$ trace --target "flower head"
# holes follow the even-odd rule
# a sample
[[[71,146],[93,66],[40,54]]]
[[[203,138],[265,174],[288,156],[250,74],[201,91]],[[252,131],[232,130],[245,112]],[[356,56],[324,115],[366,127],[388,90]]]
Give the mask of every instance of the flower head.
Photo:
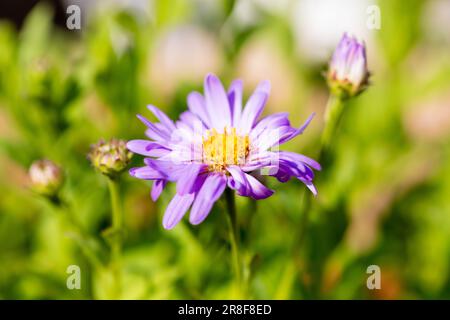
[[[154,181],[151,194],[153,201],[157,199],[168,182],[176,182],[176,194],[167,207],[163,220],[163,226],[167,229],[173,228],[190,208],[190,223],[199,225],[206,217],[227,186],[236,191],[238,195],[259,199],[263,199],[272,195],[274,191],[267,188],[254,175],[265,174],[276,177],[280,182],[286,182],[292,177],[299,179],[315,194],[317,193],[312,181],[314,176],[312,169],[320,170],[320,165],[315,161],[305,156],[291,152],[277,150],[277,146],[290,140],[303,132],[311,120],[313,115],[299,128],[291,127],[287,113],[278,113],[259,119],[270,92],[270,85],[268,81],[261,82],[243,108],[242,101],[242,81],[234,80],[227,93],[219,79],[213,75],[207,75],[204,84],[204,96],[197,92],[190,93],[187,100],[189,110],[182,113],[179,120],[174,122],[153,105],[147,106],[160,122],[154,123],[138,114],[138,118],[147,126],[146,135],[152,140],[131,140],[127,145],[131,151],[145,156],[145,166],[131,169],[130,174],[137,178]]]
[[[126,145],[126,141],[117,139],[112,139],[108,142],[101,140],[96,144],[91,146],[91,149],[88,155],[88,157],[95,168],[108,177],[113,178],[125,170],[131,159],[133,154],[127,149]]]
[[[51,197],[55,196],[58,192],[62,185],[64,180],[64,176],[62,171],[60,167],[53,162],[49,160],[44,159],[33,162],[29,169],[29,175],[31,182],[33,190],[42,195]]]
[[[330,62],[327,77],[327,81],[332,93],[341,98],[348,98],[356,95],[362,92],[366,87],[368,83],[369,73],[367,66],[366,50],[364,42],[360,42],[354,37],[350,37],[345,33],[339,43],[334,52]]]

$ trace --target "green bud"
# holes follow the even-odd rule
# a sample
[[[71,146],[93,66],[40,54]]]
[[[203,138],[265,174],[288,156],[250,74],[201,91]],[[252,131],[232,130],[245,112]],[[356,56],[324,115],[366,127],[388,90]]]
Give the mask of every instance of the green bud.
[[[117,139],[112,139],[106,143],[104,140],[100,140],[97,144],[91,146],[91,149],[88,155],[88,157],[94,167],[98,170],[103,174],[111,178],[117,177],[120,173],[124,171],[130,162],[132,157],[133,153],[127,149],[126,145],[126,141]]]
[[[32,189],[36,192],[42,195],[50,197],[56,196],[62,185],[64,181],[64,176],[62,171],[60,167],[53,162],[49,160],[44,159],[33,162],[29,169],[29,176],[31,181]]]

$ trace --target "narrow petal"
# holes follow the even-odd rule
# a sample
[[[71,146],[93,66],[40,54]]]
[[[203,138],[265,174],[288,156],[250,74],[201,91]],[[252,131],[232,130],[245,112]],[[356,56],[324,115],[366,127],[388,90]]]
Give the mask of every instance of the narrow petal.
[[[271,130],[284,126],[290,126],[290,123],[288,119],[288,113],[276,113],[265,117],[259,121],[251,131],[250,135],[252,139],[253,140],[257,139],[265,130]]]
[[[291,175],[302,179],[306,181],[312,181],[314,177],[314,173],[311,168],[301,162],[296,162],[291,160],[279,159],[279,164],[278,164],[280,168]]]
[[[282,144],[287,138],[292,136],[296,129],[289,126],[282,126],[280,127],[271,129],[267,129],[262,132],[258,138],[253,141],[253,145],[255,145],[258,149],[259,152],[264,151],[276,145]]]
[[[308,189],[312,192],[314,196],[317,196],[318,193],[316,187],[314,185],[311,181],[305,181],[301,179],[298,180],[302,181],[305,184]]]
[[[163,180],[155,180],[153,183],[152,189],[151,192],[151,197],[153,201],[156,201],[159,197],[167,183],[167,181]]]
[[[206,107],[211,123],[211,125],[220,131],[227,126],[231,126],[231,116],[230,109],[227,96],[222,84],[216,76],[209,74],[205,79],[204,85],[205,95]]]
[[[188,194],[182,195],[176,194],[169,204],[165,212],[163,219],[163,227],[166,229],[172,229],[180,221],[187,211],[191,205],[194,200],[195,195],[193,194]]]
[[[282,183],[284,183],[290,180],[291,176],[288,172],[285,171],[278,167],[279,168],[275,168],[276,173],[272,175],[277,178],[277,180],[281,182]],[[269,169],[270,171],[270,168]]]
[[[240,127],[243,133],[249,133],[253,127],[256,121],[261,114],[263,110],[270,93],[270,83],[267,79],[258,85],[253,93],[248,100],[245,106],[240,123]]]
[[[242,107],[243,85],[242,81],[240,80],[236,80],[232,82],[228,91],[228,99],[229,101],[232,120],[232,126],[236,126],[239,125],[240,117],[241,119]]]
[[[270,94],[271,89],[271,85],[269,80],[262,80],[258,85],[255,91],[256,92],[262,92],[269,96]]]
[[[159,171],[158,171],[153,168],[146,166],[142,167],[139,167],[133,168],[129,170],[130,175],[140,179],[148,180],[152,180],[165,179],[165,175]]]
[[[240,167],[234,166],[229,166],[228,170],[234,180],[229,183],[234,190],[238,191],[239,195],[251,197],[255,199],[264,199],[272,195],[274,191],[266,187],[254,177],[242,171]]]
[[[191,209],[190,218],[190,222],[195,225],[201,223],[207,216],[211,210],[213,205],[219,198],[223,192],[227,184],[225,176],[220,174],[214,174],[208,176],[205,181],[203,185],[197,195],[194,203]]]
[[[284,143],[292,139],[297,136],[297,135],[302,134],[314,117],[316,113],[312,113],[305,122],[302,126],[297,129],[290,135],[280,141],[280,144]]]
[[[162,124],[167,127],[168,130],[175,130],[175,126],[173,121],[162,111],[155,106],[151,105],[148,105],[147,107],[158,119],[161,123]]]
[[[146,140],[142,140],[136,139],[138,140],[132,140],[127,142],[127,148],[131,151],[137,154],[140,154],[146,156],[159,157],[169,152],[171,150],[159,143],[151,141]]]
[[[246,196],[246,192],[248,187],[248,183],[246,177],[245,179],[245,174],[240,167],[236,166],[229,166],[228,165],[227,170],[230,174],[232,179],[229,180],[229,186],[233,189],[237,191],[239,195],[244,196]]]
[[[147,127],[148,128],[146,134],[151,138],[157,141],[166,141],[170,139],[170,135],[166,134],[168,133],[162,130],[157,126],[141,115],[138,114],[137,116],[139,120],[141,120]]]
[[[315,115],[315,113],[312,113],[301,127],[297,129],[293,128],[289,125],[286,125],[278,127],[267,128],[264,130],[262,130],[258,137],[253,139],[253,143],[257,146],[259,151],[264,151],[276,145],[280,145],[290,140],[303,132],[309,124]]]
[[[308,157],[301,154],[296,153],[287,151],[280,151],[279,154],[279,158],[284,159],[292,160],[298,162],[302,162],[306,164],[316,170],[320,171],[321,169],[321,165],[316,161]]]
[[[206,130],[206,128],[204,124],[197,115],[196,115],[190,111],[186,111],[180,114],[180,120],[188,126],[195,132],[197,132],[197,130]],[[200,134],[203,132],[199,132]]]
[[[144,163],[150,168],[160,173],[163,178],[172,181],[177,181],[181,176],[185,172],[187,164],[181,163],[175,163],[172,161],[163,161],[158,159],[144,158]]]
[[[205,165],[201,164],[190,164],[192,165],[188,165],[185,171],[181,176],[177,182],[177,193],[181,195],[192,192],[191,191],[191,189],[194,184],[196,180],[196,178],[203,169],[204,169]]]
[[[261,114],[264,108],[268,95],[263,92],[255,91],[249,99],[246,104],[241,117],[239,128],[243,134],[248,133],[253,127],[256,121]]]
[[[197,92],[193,92],[188,95],[187,100],[188,107],[191,112],[199,117],[201,121],[205,124],[205,126],[209,128],[211,127],[210,122],[211,124],[208,113],[206,109],[206,103],[204,97],[199,93]]]
[[[300,154],[285,151],[273,152],[266,151],[250,158],[250,162],[241,169],[244,171],[252,171],[264,168],[269,175],[278,176],[278,169],[289,175],[304,179],[306,181],[312,181],[314,177],[314,173],[310,167],[320,171],[321,165],[314,160]]]
[[[274,192],[274,191],[266,187],[254,177],[246,173],[244,173],[246,178],[248,182],[249,189],[248,192],[248,196],[256,200],[263,199],[270,197]]]

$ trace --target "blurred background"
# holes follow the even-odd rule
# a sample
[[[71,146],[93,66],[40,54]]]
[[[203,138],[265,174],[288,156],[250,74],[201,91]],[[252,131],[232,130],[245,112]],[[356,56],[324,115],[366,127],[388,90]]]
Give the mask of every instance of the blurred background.
[[[110,225],[110,202],[105,178],[93,170],[86,156],[90,146],[101,138],[144,139],[144,128],[134,115],[139,112],[150,117],[145,105],[155,104],[174,119],[186,108],[186,95],[193,90],[202,90],[203,77],[209,72],[217,74],[227,86],[234,78],[243,78],[246,98],[260,80],[269,79],[273,87],[265,113],[288,111],[293,125],[300,125],[312,111],[318,114],[304,134],[282,148],[317,158],[328,92],[323,75],[330,55],[345,30],[365,40],[368,50],[368,64],[372,74],[370,88],[348,104],[339,130],[333,140],[333,160],[316,176],[319,193],[306,217],[303,209],[306,189],[298,180],[284,184],[268,179],[267,184],[277,192],[270,198],[254,203],[245,198],[238,198],[238,216],[245,257],[251,277],[251,298],[265,299],[450,299],[450,2],[446,0],[340,0],[271,0],[67,1],[1,1],[0,10],[0,299],[105,299],[107,276],[83,254],[83,247],[91,245],[68,229],[65,212],[31,191],[27,171],[33,160],[47,158],[62,166],[66,178],[61,194],[72,214],[95,243],[98,260],[107,261],[108,247],[100,234]],[[162,214],[175,189],[171,185],[155,204],[149,196],[150,184],[123,174],[122,187],[127,232],[123,262],[123,299],[224,299],[232,297],[232,281],[227,234],[222,206],[218,203],[204,223],[193,228],[186,219],[170,232],[161,227]],[[81,7],[81,29],[68,30],[66,8],[73,3]],[[69,290],[66,286],[68,265],[81,266],[81,290]],[[378,265],[381,270],[381,290],[369,290],[366,285],[368,265]],[[374,4],[380,9],[380,29],[367,28]],[[132,165],[140,165],[143,157],[135,156]]]

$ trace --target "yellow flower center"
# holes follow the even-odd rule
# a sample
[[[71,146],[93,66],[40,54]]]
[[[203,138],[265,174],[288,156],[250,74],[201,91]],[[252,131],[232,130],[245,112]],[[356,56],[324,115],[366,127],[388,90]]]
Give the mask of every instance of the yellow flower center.
[[[219,133],[214,129],[208,130],[203,138],[203,146],[202,161],[209,166],[210,171],[223,171],[226,165],[240,165],[244,164],[246,158],[249,153],[250,148],[248,135],[242,136],[236,134],[236,128],[229,129],[225,128],[223,133]]]

